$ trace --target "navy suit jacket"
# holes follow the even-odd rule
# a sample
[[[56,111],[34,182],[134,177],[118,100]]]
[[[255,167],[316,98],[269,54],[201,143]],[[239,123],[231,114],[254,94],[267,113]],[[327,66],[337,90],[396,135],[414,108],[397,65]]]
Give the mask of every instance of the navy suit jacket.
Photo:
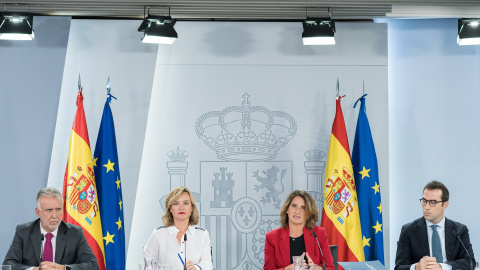
[[[399,240],[397,243],[397,249],[395,265],[395,270],[409,269],[411,265],[417,263],[425,256],[430,256],[427,228],[425,219],[423,217],[403,226],[401,232]],[[471,269],[471,264],[475,264],[472,246],[470,242],[468,230],[466,226],[460,223],[445,218],[445,244],[447,261],[446,263],[452,266],[452,269]],[[467,249],[472,258],[470,259],[460,242],[453,232],[455,230]]]
[[[278,228],[267,233],[265,243],[265,258],[264,269],[267,270],[282,269],[291,264],[290,259],[290,246],[289,227],[285,228]],[[309,230],[304,227],[304,233],[303,233],[305,245],[305,250],[309,255],[315,264],[319,265],[323,265],[323,259],[315,239],[311,230]],[[323,256],[325,259],[325,269],[334,270],[333,259],[331,254],[326,232],[325,229],[319,226],[315,226],[314,229],[323,252]]]
[[[96,258],[87,242],[82,230],[80,227],[60,221],[56,238],[55,262],[64,265],[70,265],[73,270],[92,270],[99,269]],[[15,235],[12,243],[8,251],[3,264],[12,266],[12,270],[25,269],[31,267],[39,266],[41,262],[41,242],[40,219],[23,224],[17,226]]]

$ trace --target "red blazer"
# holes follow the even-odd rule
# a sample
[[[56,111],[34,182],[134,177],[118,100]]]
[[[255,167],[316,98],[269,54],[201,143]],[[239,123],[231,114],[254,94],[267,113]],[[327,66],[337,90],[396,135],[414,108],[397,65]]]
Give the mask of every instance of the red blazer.
[[[289,227],[285,228],[278,228],[267,233],[265,243],[264,270],[271,270],[282,269],[290,265],[290,246]],[[304,228],[304,234],[305,249],[315,264],[322,266],[323,264],[322,256],[320,252],[316,241],[311,230]],[[326,232],[325,229],[319,226],[315,226],[314,229],[321,247],[325,260],[325,269],[334,270],[333,259],[331,254]]]

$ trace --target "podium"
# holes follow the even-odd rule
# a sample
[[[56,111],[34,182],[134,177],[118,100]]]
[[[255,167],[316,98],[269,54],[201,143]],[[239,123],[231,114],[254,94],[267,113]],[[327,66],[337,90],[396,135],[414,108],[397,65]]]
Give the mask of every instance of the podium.
[[[380,261],[376,260],[375,261],[355,262],[337,262],[346,270],[387,270],[387,269]]]

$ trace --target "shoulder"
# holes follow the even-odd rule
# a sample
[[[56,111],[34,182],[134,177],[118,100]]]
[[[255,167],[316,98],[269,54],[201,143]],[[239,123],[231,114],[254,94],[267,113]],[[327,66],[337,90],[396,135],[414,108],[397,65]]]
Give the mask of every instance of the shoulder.
[[[421,217],[409,223],[403,225],[402,227],[402,231],[406,230],[410,231],[411,230],[415,230],[419,228],[420,227],[426,227],[425,219],[422,217]]]
[[[38,218],[37,220],[29,222],[24,223],[17,225],[15,230],[18,235],[23,237],[32,234],[35,227],[36,225],[39,233],[40,235],[39,220]]]
[[[24,223],[17,225],[17,230],[21,230],[30,229],[36,225],[39,226],[39,219],[36,220]]]
[[[155,229],[154,230],[154,231],[163,230],[161,229],[166,229],[169,227],[164,226],[160,226]]]
[[[467,226],[459,222],[454,221],[447,218],[445,218],[445,226],[446,228],[450,227],[455,230],[459,232],[460,232],[467,230],[468,232]]]
[[[269,238],[279,238],[282,233],[285,229],[281,227],[276,229],[275,229],[268,232],[267,231],[266,237]]]
[[[77,237],[77,239],[80,239],[84,234],[83,229],[80,227],[76,225],[62,221],[60,225],[59,224],[58,233],[60,234],[64,234]]]
[[[193,228],[197,231],[206,231],[206,229],[201,227],[196,226]]]
[[[320,226],[314,226],[313,230],[314,230],[317,235],[326,235],[326,231],[325,228],[324,228]]]

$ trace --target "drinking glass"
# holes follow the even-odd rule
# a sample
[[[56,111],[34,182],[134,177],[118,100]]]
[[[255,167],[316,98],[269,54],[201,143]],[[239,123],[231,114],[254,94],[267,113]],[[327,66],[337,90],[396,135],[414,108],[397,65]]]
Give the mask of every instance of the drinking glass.
[[[303,270],[304,268],[304,260],[303,256],[294,256],[292,257],[293,259],[293,270]]]
[[[139,270],[157,270],[157,262],[155,258],[153,257],[144,257],[143,261],[141,262],[139,266]]]

